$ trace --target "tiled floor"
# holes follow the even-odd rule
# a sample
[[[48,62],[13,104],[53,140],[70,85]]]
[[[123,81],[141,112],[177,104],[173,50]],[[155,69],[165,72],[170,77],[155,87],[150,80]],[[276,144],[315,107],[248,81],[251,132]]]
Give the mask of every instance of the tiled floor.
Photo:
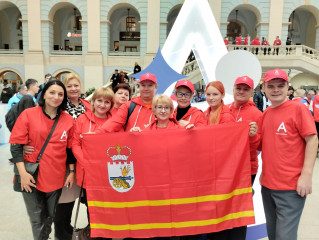
[[[2,205],[0,213],[0,240],[31,240],[32,236],[31,229],[26,211],[21,195],[22,194],[17,193],[12,190],[12,179],[13,175],[12,170],[13,166],[9,164],[8,160],[11,156],[9,150],[9,144],[0,145],[0,180],[1,184],[0,189],[0,201]],[[319,239],[319,165],[318,158],[315,168],[313,180],[313,193],[308,197],[299,228],[299,235],[298,239],[303,240],[310,240]],[[81,204],[78,227],[83,227],[87,224],[86,219],[86,208]],[[51,239],[54,239],[53,234],[51,234]]]

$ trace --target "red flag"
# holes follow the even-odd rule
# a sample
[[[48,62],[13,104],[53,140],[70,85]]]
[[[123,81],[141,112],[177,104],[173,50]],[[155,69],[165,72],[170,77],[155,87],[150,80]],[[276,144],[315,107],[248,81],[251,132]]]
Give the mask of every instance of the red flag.
[[[89,135],[85,135],[83,139],[83,146],[84,158],[87,163],[86,170],[86,184],[92,237],[120,238],[129,237],[137,238],[161,236],[179,236],[213,232],[254,223],[254,217],[252,197],[249,146],[248,137],[249,126],[247,122],[242,122],[192,129],[177,129],[157,131],[145,131],[141,133],[120,133]]]

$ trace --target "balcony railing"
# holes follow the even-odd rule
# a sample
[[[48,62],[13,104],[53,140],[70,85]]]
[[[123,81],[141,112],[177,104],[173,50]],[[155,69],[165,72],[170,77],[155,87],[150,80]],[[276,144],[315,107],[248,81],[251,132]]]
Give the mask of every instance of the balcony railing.
[[[0,54],[23,54],[23,50],[17,49],[0,49]]]
[[[227,47],[228,51],[232,51],[238,49],[245,50],[257,55],[260,60],[265,60],[269,58],[274,61],[279,60],[277,61],[282,61],[283,57],[289,57],[287,56],[298,57],[305,57],[316,61],[319,67],[319,50],[314,49],[303,45],[296,45],[266,46],[262,46],[240,45],[229,45]],[[186,63],[183,69],[182,74],[187,75],[195,71],[199,68],[196,60]],[[256,54],[256,50],[258,47],[258,53]]]
[[[312,59],[318,59],[319,61],[319,50],[314,49],[306,46],[304,45],[292,45],[270,46],[262,46],[242,45],[231,45],[227,46],[228,51],[237,50],[237,49],[246,50],[252,53],[257,55],[258,57],[265,56],[297,56],[304,56],[308,57]]]
[[[57,50],[55,51],[51,51],[51,55],[82,55],[82,51],[69,51],[61,50]]]

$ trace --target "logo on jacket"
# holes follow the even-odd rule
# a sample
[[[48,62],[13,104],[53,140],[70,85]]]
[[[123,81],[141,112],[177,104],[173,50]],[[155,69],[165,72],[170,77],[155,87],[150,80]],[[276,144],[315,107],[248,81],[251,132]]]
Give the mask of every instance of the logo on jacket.
[[[66,130],[64,130],[60,138],[60,141],[67,141],[67,134]]]
[[[288,135],[287,132],[284,122],[282,122],[279,126],[276,133],[278,135]]]
[[[116,147],[109,147],[107,150],[107,154],[112,161],[107,161],[108,172],[108,176],[109,182],[113,189],[119,192],[126,192],[130,190],[133,186],[135,182],[134,172],[133,161],[128,161],[128,159],[131,154],[131,150],[128,146],[121,147],[118,143]]]

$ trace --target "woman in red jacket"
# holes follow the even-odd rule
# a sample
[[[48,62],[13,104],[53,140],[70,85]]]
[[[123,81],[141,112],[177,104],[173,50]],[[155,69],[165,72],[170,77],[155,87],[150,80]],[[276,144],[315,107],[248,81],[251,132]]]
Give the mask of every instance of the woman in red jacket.
[[[194,87],[193,83],[186,79],[177,82],[174,93],[176,100],[178,105],[174,112],[174,117],[178,122],[181,126],[185,126],[189,124],[194,124],[195,128],[197,126],[204,126],[206,125],[206,121],[202,111],[199,109],[195,107],[191,107],[191,101],[193,97],[194,93]]]
[[[172,118],[172,117],[174,106],[172,101],[171,98],[165,95],[157,95],[153,98],[152,105],[152,110],[155,117],[155,118],[152,122],[144,131],[153,130],[173,129],[174,128],[183,128],[176,120],[177,119]],[[138,127],[134,127],[129,131],[136,131],[141,132],[141,129]],[[194,124],[188,124],[185,128],[188,129],[194,127]]]
[[[92,97],[91,102],[91,107],[92,111],[88,111],[83,114],[77,119],[75,124],[72,148],[77,161],[76,169],[77,183],[80,187],[83,179],[83,172],[85,164],[83,160],[82,144],[82,140],[83,134],[88,133],[95,133],[97,129],[103,125],[106,121],[112,117],[111,110],[113,106],[113,99],[114,95],[113,91],[109,88],[101,87],[95,91]],[[85,189],[85,181],[83,185]]]
[[[120,83],[122,84],[119,84],[113,89],[114,93],[114,97],[113,99],[114,103],[113,107],[111,111],[112,111],[112,115],[114,116],[117,112],[119,108],[122,104],[126,102],[130,99],[132,91],[130,87],[128,85],[124,84]]]
[[[74,121],[72,117],[64,111],[66,107],[67,95],[64,85],[58,80],[52,80],[47,83],[43,89],[42,94],[39,100],[39,107],[30,108],[23,111],[17,120],[11,133],[10,142],[12,145],[11,150],[13,157],[13,161],[17,166],[21,179],[21,186],[22,194],[30,220],[34,239],[48,239],[51,231],[51,227],[54,216],[57,203],[63,186],[67,186],[72,187],[74,180],[74,167],[75,159],[72,153],[71,148]],[[42,148],[56,119],[57,115],[60,115],[57,125],[43,153],[38,169],[38,178],[36,183],[32,175],[27,172],[25,168],[25,162],[36,162],[40,151]],[[27,144],[33,147],[34,151],[27,155],[23,155],[23,145]],[[70,170],[65,181],[66,168],[67,163]],[[35,190],[30,188],[35,186]]]
[[[222,82],[218,81],[214,81],[209,83],[206,87],[205,92],[206,100],[209,105],[208,109],[204,112],[204,115],[208,124],[210,125],[214,125],[219,124],[230,122],[235,122],[235,118],[234,117],[227,106],[224,105],[223,99],[225,95],[225,90],[223,85]]]

